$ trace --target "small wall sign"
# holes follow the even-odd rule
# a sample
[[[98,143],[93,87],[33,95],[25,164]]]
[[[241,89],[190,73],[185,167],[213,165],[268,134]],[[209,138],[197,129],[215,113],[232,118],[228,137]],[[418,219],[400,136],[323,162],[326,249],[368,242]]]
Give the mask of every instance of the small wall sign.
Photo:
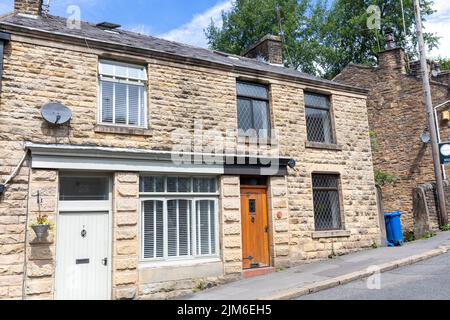
[[[439,147],[440,154],[440,158],[441,164],[446,165],[450,164],[450,142],[445,142],[447,143],[441,143]]]

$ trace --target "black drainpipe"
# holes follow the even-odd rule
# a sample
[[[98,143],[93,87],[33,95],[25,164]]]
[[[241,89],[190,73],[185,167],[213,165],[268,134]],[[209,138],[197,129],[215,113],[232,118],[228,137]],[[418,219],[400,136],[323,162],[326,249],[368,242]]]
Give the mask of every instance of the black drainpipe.
[[[2,84],[3,68],[3,64],[4,50],[6,43],[10,41],[11,37],[10,34],[2,32],[0,32],[0,93],[1,95]]]

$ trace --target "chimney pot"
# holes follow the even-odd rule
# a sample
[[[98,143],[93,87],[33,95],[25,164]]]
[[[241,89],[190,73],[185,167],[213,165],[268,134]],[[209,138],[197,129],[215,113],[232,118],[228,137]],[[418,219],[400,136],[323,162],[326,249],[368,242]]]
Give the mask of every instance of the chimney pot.
[[[43,11],[43,0],[14,0],[14,12],[20,14],[34,16],[38,16],[42,15]]]
[[[386,41],[385,48],[386,50],[393,49],[397,48],[396,47],[396,44],[394,34],[391,32],[389,32],[385,34],[385,43]]]
[[[267,35],[253,45],[242,54],[244,56],[249,58],[258,59],[262,58],[269,63],[273,64],[282,65],[283,63],[283,57],[282,52],[283,48],[283,44],[280,36]]]

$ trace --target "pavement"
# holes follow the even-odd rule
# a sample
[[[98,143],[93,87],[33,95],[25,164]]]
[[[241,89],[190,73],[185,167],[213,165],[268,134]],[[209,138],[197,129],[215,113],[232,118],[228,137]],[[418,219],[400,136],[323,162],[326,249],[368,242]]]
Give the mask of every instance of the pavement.
[[[373,286],[376,282],[369,280],[370,287],[367,286],[368,279],[362,279],[348,284],[301,297],[297,300],[387,300],[450,300],[450,252],[446,254],[405,267],[381,274],[377,283],[379,286]]]
[[[186,296],[181,298],[187,300],[289,300],[346,284],[369,277],[377,272],[387,272],[445,254],[450,250],[450,232],[441,232],[432,238],[408,243],[401,247],[390,248],[386,247],[374,249],[335,258],[330,260],[303,265],[256,278],[241,280]]]

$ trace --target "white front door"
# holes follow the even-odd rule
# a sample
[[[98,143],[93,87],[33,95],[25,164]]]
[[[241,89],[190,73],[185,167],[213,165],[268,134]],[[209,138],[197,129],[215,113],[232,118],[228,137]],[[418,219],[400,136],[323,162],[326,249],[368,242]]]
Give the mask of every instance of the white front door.
[[[81,213],[61,213],[58,220],[58,232],[57,249],[56,298],[59,300],[106,300],[110,298],[110,294],[108,286],[109,266],[109,212],[83,212]]]
[[[107,300],[111,298],[111,197],[111,183],[109,176],[79,176],[65,174],[60,177],[59,213],[56,228],[57,239],[56,244],[56,265],[55,298],[59,300]]]

